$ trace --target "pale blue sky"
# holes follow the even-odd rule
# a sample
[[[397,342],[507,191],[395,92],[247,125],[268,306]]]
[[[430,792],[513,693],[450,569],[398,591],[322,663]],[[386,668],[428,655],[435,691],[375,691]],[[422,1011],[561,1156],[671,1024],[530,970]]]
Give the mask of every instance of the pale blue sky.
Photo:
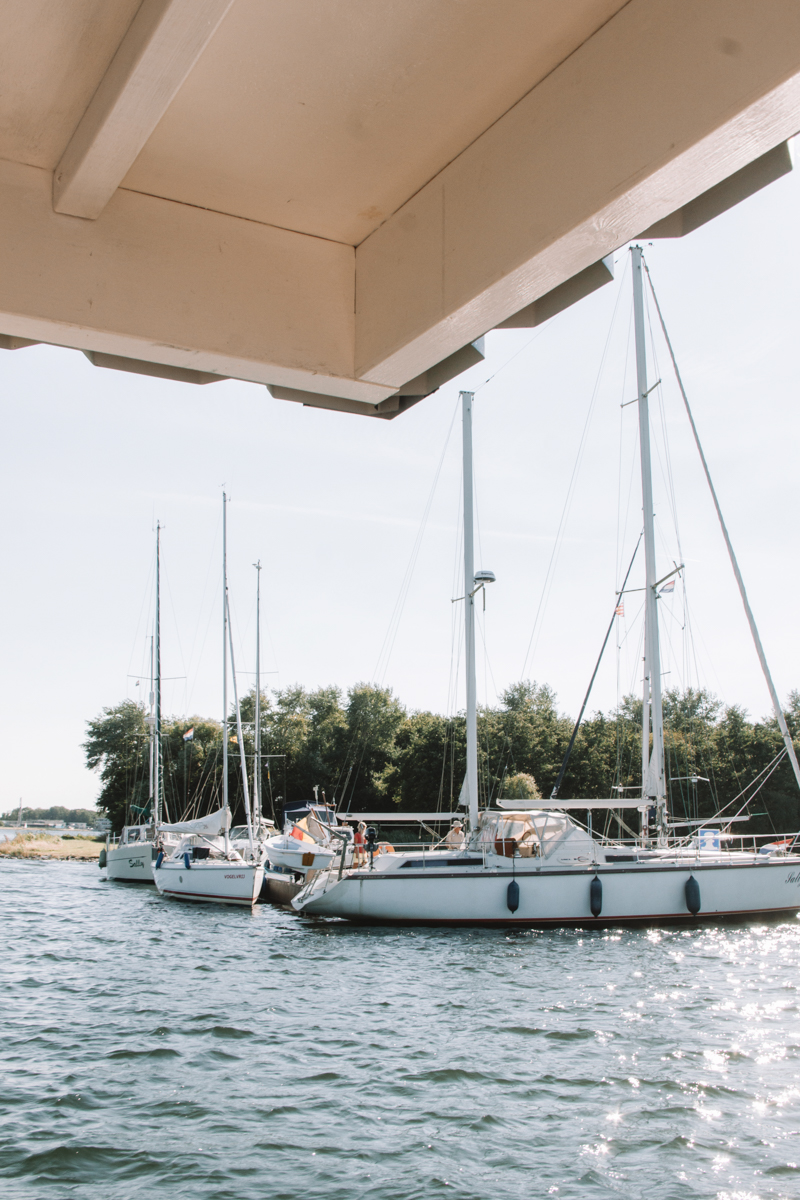
[[[634,397],[630,360],[624,382],[630,312],[629,273],[621,296],[616,282],[535,331],[492,332],[485,362],[393,422],[374,421],[275,401],[259,386],[227,381],[201,388],[94,369],[81,353],[44,346],[0,354],[3,417],[2,630],[3,812],[15,804],[92,804],[99,781],[84,769],[80,745],[88,717],[138,691],[129,677],[145,669],[150,616],[155,517],[164,523],[163,671],[164,693],[165,712],[220,716],[220,484],[228,489],[230,582],[241,672],[253,670],[254,560],[264,563],[264,666],[266,684],[347,685],[373,677],[440,459],[444,463],[384,679],[409,708],[449,708],[460,480],[460,419],[445,446],[460,387],[476,388],[475,454],[480,536],[477,564],[494,570],[479,661],[479,695],[483,703],[520,676],[611,320],[618,309],[554,575],[526,675],[555,687],[562,710],[576,712],[593,666],[618,587],[618,561],[630,553],[638,531],[637,494],[629,501],[636,406],[620,411],[620,401]],[[800,304],[800,175],[794,173],[683,240],[656,243],[647,254],[779,692],[800,686],[797,447],[800,423],[796,366]],[[675,387],[663,391],[695,648],[682,646],[679,587],[664,618],[666,683],[697,682],[760,716],[769,702]],[[636,596],[627,600],[618,689],[638,681]],[[677,553],[662,470],[656,465],[656,498],[664,574]],[[613,708],[618,692],[617,656],[610,649],[591,707]],[[628,532],[618,545],[620,456]],[[668,379],[666,353],[659,347],[658,373]]]

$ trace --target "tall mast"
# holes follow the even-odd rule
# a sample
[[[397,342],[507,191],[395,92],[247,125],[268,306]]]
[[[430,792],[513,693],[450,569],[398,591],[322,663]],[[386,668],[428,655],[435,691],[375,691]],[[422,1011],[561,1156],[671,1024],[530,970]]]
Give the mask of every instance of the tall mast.
[[[151,635],[150,674],[150,685],[149,698],[150,712],[147,721],[149,732],[149,799],[152,817],[155,825],[156,821],[155,778],[155,712],[154,667],[154,635]]]
[[[463,438],[464,563],[465,595],[465,641],[467,766],[466,777],[469,819],[471,829],[476,831],[478,823],[478,795],[476,681],[475,650],[475,597],[473,524],[472,409],[474,394],[462,390]]]
[[[231,662],[231,676],[234,694],[234,705],[236,718],[237,738],[239,749],[242,778],[244,803],[251,856],[254,856],[254,840],[246,762],[246,756],[236,678],[234,650],[230,614],[228,610],[228,628]]]
[[[161,803],[163,791],[163,772],[161,746],[162,726],[161,701],[161,661],[160,626],[160,521],[157,525],[156,584],[155,645],[155,683],[154,766],[154,790],[153,811],[154,825],[157,827],[161,818]]]
[[[223,511],[222,532],[223,554],[223,735],[222,761],[223,781],[223,817],[225,824],[225,850],[227,855],[229,849],[229,831],[228,760],[228,705],[227,694],[228,672],[228,599],[227,576],[226,513],[227,493],[223,492]]]
[[[642,729],[642,800],[656,806],[659,841],[663,841],[666,834],[666,795],[664,763],[662,696],[656,583],[657,584],[649,420],[649,406],[644,315],[642,253],[641,247],[631,247],[632,265],[641,469],[646,582],[645,593],[645,640]],[[652,748],[650,737],[652,723]]]
[[[261,799],[261,731],[260,680],[260,579],[261,565],[260,560],[254,565],[257,571],[256,645],[256,677],[255,716],[254,773],[253,784],[253,812],[255,828],[260,831],[262,818]]]

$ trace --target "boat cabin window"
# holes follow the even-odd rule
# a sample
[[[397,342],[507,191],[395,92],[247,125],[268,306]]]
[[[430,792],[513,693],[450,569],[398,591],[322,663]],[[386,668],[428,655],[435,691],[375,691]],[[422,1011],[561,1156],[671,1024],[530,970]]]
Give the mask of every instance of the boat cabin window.
[[[402,863],[400,869],[439,869],[444,868],[483,867],[483,859],[462,857],[443,859],[437,857],[419,858],[408,859]]]
[[[509,856],[518,854],[524,857],[546,857],[567,833],[577,828],[565,813],[535,810],[528,812],[486,812],[482,814],[479,826],[479,844],[482,850]]]
[[[124,831],[123,842],[131,844],[143,840],[142,835],[142,831],[137,827],[129,828]]]

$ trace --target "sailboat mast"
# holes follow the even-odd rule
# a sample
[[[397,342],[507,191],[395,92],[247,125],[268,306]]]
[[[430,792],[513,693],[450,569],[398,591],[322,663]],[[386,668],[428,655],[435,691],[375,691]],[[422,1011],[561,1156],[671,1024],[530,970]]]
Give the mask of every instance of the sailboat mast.
[[[474,394],[470,392],[461,391],[463,430],[464,570],[465,588],[465,635],[467,767],[466,776],[470,827],[474,832],[478,824],[477,712],[477,700],[475,650],[475,602],[473,510],[472,411]]]
[[[260,831],[262,818],[261,799],[261,717],[260,694],[260,579],[261,565],[260,560],[254,565],[257,571],[256,643],[256,669],[255,724],[253,796],[253,811],[255,827]]]
[[[149,730],[149,799],[152,817],[155,825],[156,823],[155,777],[155,709],[154,672],[154,635],[151,635],[150,672],[150,685],[149,698],[150,712],[147,722]]]
[[[161,654],[160,631],[160,523],[157,524],[156,573],[156,601],[154,649],[155,655],[155,678],[154,769],[154,789],[153,812],[154,824],[156,829],[161,818],[163,774],[161,749],[162,725],[161,702]]]
[[[649,420],[649,404],[644,316],[642,248],[634,245],[631,249],[632,264],[641,469],[646,582],[645,593],[645,641],[642,730],[642,800],[656,806],[659,838],[663,838],[666,831],[666,795],[664,765],[663,723],[660,656],[656,585],[657,581]],[[652,723],[652,747],[650,737]]]
[[[244,804],[248,833],[251,858],[255,852],[251,809],[246,762],[246,753],[241,720],[241,715],[236,678],[235,661],[230,613],[228,610],[228,628],[231,662],[231,674],[234,696],[234,706],[236,718],[237,740],[239,748]]]
[[[222,757],[223,787],[223,817],[225,824],[225,850],[227,855],[229,848],[229,831],[228,758],[228,702],[227,695],[228,673],[228,604],[226,526],[226,493],[223,491],[223,509],[222,532],[223,556],[223,694],[223,738]]]

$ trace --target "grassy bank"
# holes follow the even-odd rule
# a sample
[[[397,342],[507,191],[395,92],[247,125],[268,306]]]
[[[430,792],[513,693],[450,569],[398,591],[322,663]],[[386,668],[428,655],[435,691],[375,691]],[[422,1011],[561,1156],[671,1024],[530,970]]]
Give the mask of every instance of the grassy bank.
[[[9,840],[0,842],[0,857],[9,857],[19,859],[48,859],[86,861],[96,861],[105,844],[105,839],[99,840],[89,837],[67,835],[63,837],[52,835],[34,833],[20,834]]]

